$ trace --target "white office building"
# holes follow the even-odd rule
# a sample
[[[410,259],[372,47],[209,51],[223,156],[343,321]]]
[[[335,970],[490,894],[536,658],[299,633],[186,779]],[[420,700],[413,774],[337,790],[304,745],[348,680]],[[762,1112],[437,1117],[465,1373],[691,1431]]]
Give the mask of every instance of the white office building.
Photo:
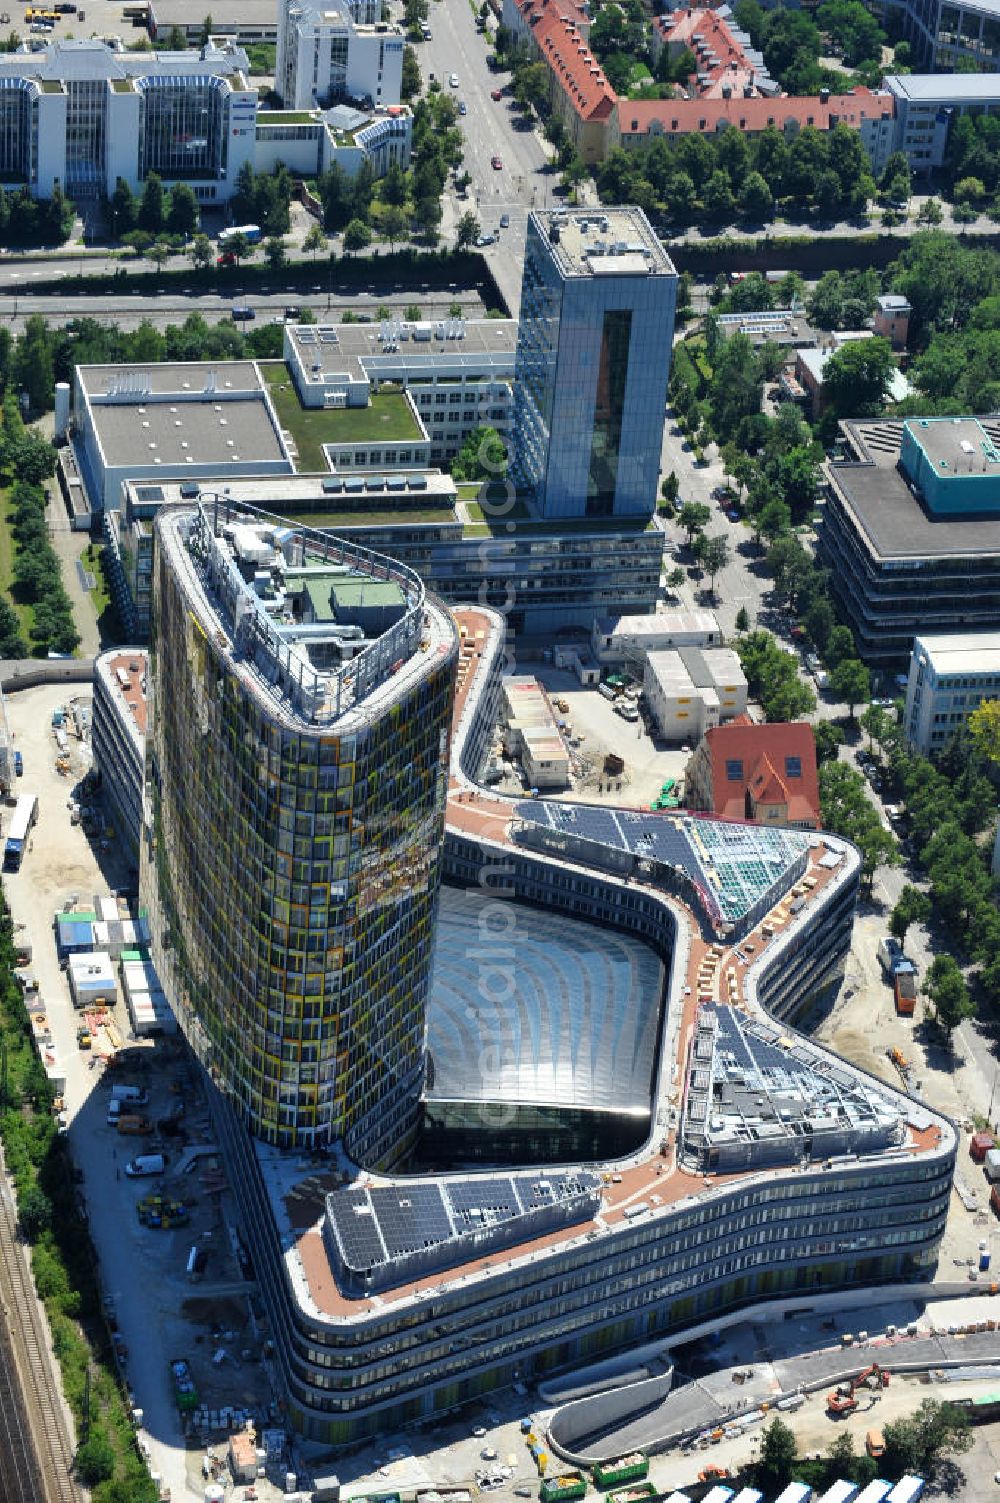
[[[693,744],[710,728],[745,712],[748,698],[747,682],[736,653],[728,648],[702,649],[687,647],[676,650],[658,650],[648,653],[643,681],[643,692],[660,733],[665,739]]]
[[[283,354],[305,408],[369,408],[384,387],[389,392],[401,391],[419,420],[420,434],[407,432],[397,466],[437,464],[456,455],[468,434],[478,426],[491,426],[504,438],[510,433],[513,407],[512,389],[518,324],[513,320],[447,318],[417,322],[391,319],[368,325],[285,325]],[[384,454],[388,425],[377,448],[380,458],[371,459],[371,445],[355,445],[350,454],[329,455],[332,468],[353,468],[387,464]]]
[[[910,750],[926,755],[942,750],[952,736],[984,700],[1000,699],[1000,632],[915,637],[911,656],[903,722],[906,741]]]
[[[59,41],[37,52],[21,51],[0,56],[0,182],[27,185],[34,196],[50,197],[57,183],[74,201],[112,195],[120,177],[136,192],[148,174],[155,171],[166,183],[187,182],[203,203],[223,202],[232,195],[241,166],[254,162],[258,90],[250,83],[247,56],[238,47],[209,45],[195,52],[120,52],[95,39]]]
[[[404,37],[398,26],[381,21],[381,0],[328,0],[324,6],[304,0],[284,0],[279,7],[275,86],[287,109],[306,109],[351,100],[380,106],[400,103]]]
[[[949,133],[956,119],[965,114],[996,114],[1000,109],[1000,72],[981,72],[887,76],[883,86],[893,97],[893,115],[890,134],[884,142],[883,155],[873,154],[873,169],[877,174],[883,171],[889,155],[897,151],[904,154],[913,173],[919,175],[939,169],[944,163]],[[1000,19],[999,15],[994,24],[1000,37]]]

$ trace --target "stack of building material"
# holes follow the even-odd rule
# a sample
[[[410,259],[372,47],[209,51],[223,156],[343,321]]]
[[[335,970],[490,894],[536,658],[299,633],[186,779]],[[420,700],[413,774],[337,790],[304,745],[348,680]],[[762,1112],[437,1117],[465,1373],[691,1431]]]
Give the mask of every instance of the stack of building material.
[[[127,1005],[134,1032],[139,1036],[155,1033],[176,1033],[176,1022],[154,967],[145,951],[131,950],[123,953],[121,965],[123,986]]]

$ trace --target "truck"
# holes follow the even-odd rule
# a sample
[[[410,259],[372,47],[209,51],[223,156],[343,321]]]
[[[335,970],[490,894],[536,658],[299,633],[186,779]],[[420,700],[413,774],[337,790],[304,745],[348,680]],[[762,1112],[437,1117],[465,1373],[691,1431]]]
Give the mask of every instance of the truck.
[[[18,798],[8,831],[4,849],[4,871],[19,871],[29,835],[37,819],[38,805],[37,795],[29,794]]]
[[[232,226],[224,229],[219,233],[218,242],[221,247],[225,247],[238,237],[242,237],[250,244],[258,244],[262,238],[262,231],[260,226],[255,224],[248,224],[240,226]]]
[[[136,1114],[123,1114],[118,1116],[117,1123],[117,1130],[120,1135],[146,1135],[153,1131],[152,1123],[146,1117]]]
[[[596,1463],[593,1472],[594,1483],[598,1488],[605,1489],[644,1479],[648,1476],[649,1466],[648,1456],[641,1452],[635,1452],[613,1460]]]
[[[191,1373],[190,1367],[186,1359],[178,1358],[171,1361],[171,1375],[175,1401],[180,1412],[187,1412],[198,1407],[199,1395]]]
[[[125,1167],[125,1174],[130,1177],[145,1177],[162,1174],[165,1170],[166,1164],[163,1154],[150,1154],[138,1155],[127,1163]]]
[[[111,1099],[133,1106],[145,1106],[148,1102],[148,1094],[142,1087],[128,1084],[114,1084],[111,1091]]]
[[[917,992],[917,980],[915,968],[911,962],[905,961],[895,970],[894,983],[895,1006],[897,1015],[909,1017],[914,1015]]]
[[[879,962],[888,978],[892,978],[899,966],[905,959],[901,945],[894,937],[887,935],[879,940],[877,953]]]
[[[586,1480],[580,1472],[572,1472],[542,1479],[539,1491],[540,1503],[566,1503],[570,1500],[583,1498],[587,1490]]]
[[[984,1173],[989,1184],[1000,1182],[1000,1149],[992,1148],[987,1151],[983,1164]]]

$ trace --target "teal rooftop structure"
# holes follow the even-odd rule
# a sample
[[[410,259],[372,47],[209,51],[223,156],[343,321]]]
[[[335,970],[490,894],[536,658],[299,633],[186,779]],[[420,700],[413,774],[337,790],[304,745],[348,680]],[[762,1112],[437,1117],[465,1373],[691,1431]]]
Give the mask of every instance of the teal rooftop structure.
[[[935,517],[979,517],[1000,516],[1000,448],[976,417],[918,418],[904,421],[899,462],[903,473],[920,495],[928,511]]]

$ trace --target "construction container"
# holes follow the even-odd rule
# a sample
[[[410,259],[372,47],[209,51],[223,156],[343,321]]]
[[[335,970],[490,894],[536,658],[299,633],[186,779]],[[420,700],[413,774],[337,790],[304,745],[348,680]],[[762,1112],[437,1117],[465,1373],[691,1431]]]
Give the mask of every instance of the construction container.
[[[600,1462],[595,1465],[593,1473],[595,1485],[603,1489],[645,1479],[648,1475],[649,1466],[648,1457],[643,1452],[636,1452],[611,1461]]]
[[[900,1016],[910,1016],[914,1014],[917,993],[916,974],[913,969],[900,968],[896,973],[894,979],[894,988],[896,1012]]]
[[[994,1135],[990,1132],[981,1130],[974,1133],[970,1139],[969,1152],[971,1158],[978,1163],[983,1163],[988,1152],[995,1147]]]

